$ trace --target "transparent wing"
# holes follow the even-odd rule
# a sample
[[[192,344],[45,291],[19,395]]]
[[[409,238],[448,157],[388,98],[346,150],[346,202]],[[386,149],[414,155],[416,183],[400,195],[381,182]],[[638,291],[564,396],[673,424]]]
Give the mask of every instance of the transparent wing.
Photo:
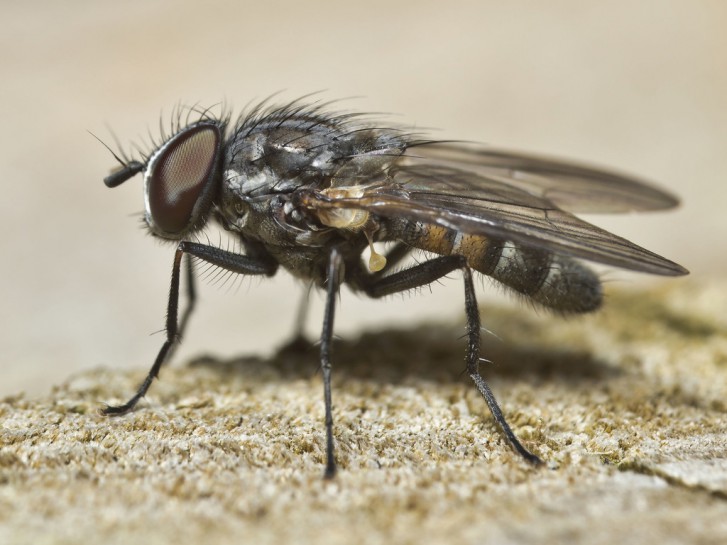
[[[534,192],[528,184],[524,187],[520,180],[499,172],[495,175],[485,175],[479,167],[471,171],[449,166],[453,162],[421,157],[414,159],[405,156],[388,168],[388,179],[369,183],[355,183],[356,191],[342,191],[337,198],[317,192],[307,193],[301,202],[312,209],[357,209],[369,211],[383,217],[400,217],[438,225],[471,234],[477,234],[509,240],[559,253],[632,270],[662,275],[687,275],[686,268],[580,219],[559,207],[551,195],[569,196],[566,201],[575,205],[599,204],[593,197],[581,192],[587,188],[600,188],[595,176],[579,181],[572,169],[566,177],[550,179],[540,175]],[[658,190],[624,178],[618,178],[621,191],[602,190],[601,194],[610,195],[610,206],[623,210],[628,203],[632,209],[667,208],[676,204],[676,200]]]
[[[472,145],[445,143],[430,143],[411,148],[406,159],[410,165],[425,162],[469,170],[491,180],[499,180],[545,198],[565,210],[578,213],[616,213],[637,211],[661,210],[675,207],[679,202],[677,198],[641,180],[612,171],[587,166],[571,162]]]

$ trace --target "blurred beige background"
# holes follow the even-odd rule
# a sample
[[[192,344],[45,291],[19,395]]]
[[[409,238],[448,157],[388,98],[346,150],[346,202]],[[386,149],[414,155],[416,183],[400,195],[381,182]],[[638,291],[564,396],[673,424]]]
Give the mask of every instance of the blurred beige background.
[[[87,130],[110,142],[110,126],[124,144],[140,140],[176,102],[210,104],[225,100],[236,108],[280,90],[284,99],[324,89],[323,98],[356,97],[345,106],[401,114],[396,120],[437,129],[436,137],[467,139],[586,160],[640,174],[683,196],[684,206],[675,213],[597,219],[599,224],[689,267],[695,279],[724,274],[727,190],[727,2],[683,1],[420,2],[147,2],[44,2],[0,4],[3,26],[0,41],[0,118],[3,124],[0,158],[2,245],[0,340],[3,368],[0,394],[43,392],[72,372],[102,365],[148,368],[164,336],[151,334],[162,329],[173,249],[146,237],[135,214],[142,209],[141,183],[136,179],[111,192],[101,182],[115,161]],[[222,355],[270,351],[289,334],[301,290],[283,273],[272,281],[246,280],[238,290],[202,285],[200,304],[177,360],[205,351]],[[461,281],[453,279],[423,295],[372,303],[344,293],[336,325],[340,335],[391,323],[460,319],[462,309]],[[615,271],[608,276],[629,284],[653,279]],[[318,297],[307,328],[316,335],[321,321]],[[498,290],[480,290],[483,301]]]

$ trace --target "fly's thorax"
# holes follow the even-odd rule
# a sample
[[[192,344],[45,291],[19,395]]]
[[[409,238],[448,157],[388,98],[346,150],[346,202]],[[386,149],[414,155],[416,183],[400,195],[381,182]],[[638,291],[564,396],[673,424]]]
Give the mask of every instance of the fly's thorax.
[[[290,191],[309,183],[309,177],[331,177],[330,151],[326,151],[320,138],[303,133],[299,130],[284,130],[280,128],[271,128],[265,132],[258,131],[248,134],[236,132],[230,140],[226,150],[224,179],[230,190],[246,197],[254,197]]]
[[[460,255],[464,257],[469,267],[490,277],[537,303],[564,313],[581,313],[596,310],[602,302],[601,282],[594,272],[574,259],[511,241],[475,234],[471,234],[428,223],[403,219],[387,219],[384,224],[388,237],[400,240],[416,248],[442,255]]]
[[[298,252],[309,253],[309,249],[325,253],[331,245],[344,242],[360,250],[365,247],[365,237],[358,232],[326,226],[319,221],[317,217],[294,205],[292,194],[276,194],[253,198],[242,198],[232,193],[225,193],[221,201],[218,211],[219,220],[227,230],[238,232],[245,240],[253,240],[267,248],[274,254],[283,253],[292,254]]]
[[[305,114],[293,115],[288,114],[280,116],[274,115],[264,120],[253,120],[236,128],[226,145],[225,160],[225,182],[245,196],[252,197],[273,193],[286,193],[305,187],[321,189],[338,185],[350,185],[351,181],[370,179],[385,171],[406,149],[406,140],[394,131],[356,127],[337,118],[321,118]]]
[[[273,246],[283,246],[295,244],[296,238],[300,231],[286,220],[286,197],[282,195],[271,195],[254,198],[241,197],[235,192],[223,192],[220,202],[219,209],[220,219],[226,229],[240,234],[243,238],[252,240]]]
[[[228,194],[221,201],[217,211],[217,218],[225,229],[237,233],[246,244],[253,246],[261,253],[271,258],[295,277],[321,285],[324,281],[328,254],[328,247],[331,241],[330,232],[308,230],[290,223],[289,207],[286,195],[273,195],[251,199],[242,199]]]

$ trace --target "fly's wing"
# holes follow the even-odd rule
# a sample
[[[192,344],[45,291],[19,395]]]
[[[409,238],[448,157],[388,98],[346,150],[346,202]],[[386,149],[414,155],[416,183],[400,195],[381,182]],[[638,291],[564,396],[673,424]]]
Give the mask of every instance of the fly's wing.
[[[478,146],[448,143],[428,143],[424,145],[411,147],[407,161],[413,165],[425,161],[455,168],[464,168],[491,180],[502,180],[532,194],[544,197],[562,209],[577,213],[615,213],[669,209],[679,204],[677,198],[643,181],[615,172],[559,160]]]
[[[551,199],[520,189],[518,180],[499,177],[486,177],[481,174],[423,160],[413,165],[406,159],[389,167],[387,181],[368,184],[355,184],[355,191],[341,191],[337,197],[316,193],[307,194],[302,203],[313,210],[330,209],[344,209],[363,210],[385,217],[405,218],[441,226],[471,234],[477,234],[518,242],[524,245],[550,250],[557,253],[638,271],[671,276],[687,274],[686,268],[582,220],[558,207]]]

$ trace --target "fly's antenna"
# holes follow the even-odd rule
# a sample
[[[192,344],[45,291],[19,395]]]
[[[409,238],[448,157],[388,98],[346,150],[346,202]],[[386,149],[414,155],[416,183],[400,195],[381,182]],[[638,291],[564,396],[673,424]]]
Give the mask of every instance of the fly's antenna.
[[[120,165],[120,167],[112,171],[113,172],[104,178],[104,182],[106,186],[112,188],[120,185],[143,170],[144,166],[141,162],[134,160],[130,160],[125,157],[121,157],[108,145],[91,131],[86,131],[106,148]]]

